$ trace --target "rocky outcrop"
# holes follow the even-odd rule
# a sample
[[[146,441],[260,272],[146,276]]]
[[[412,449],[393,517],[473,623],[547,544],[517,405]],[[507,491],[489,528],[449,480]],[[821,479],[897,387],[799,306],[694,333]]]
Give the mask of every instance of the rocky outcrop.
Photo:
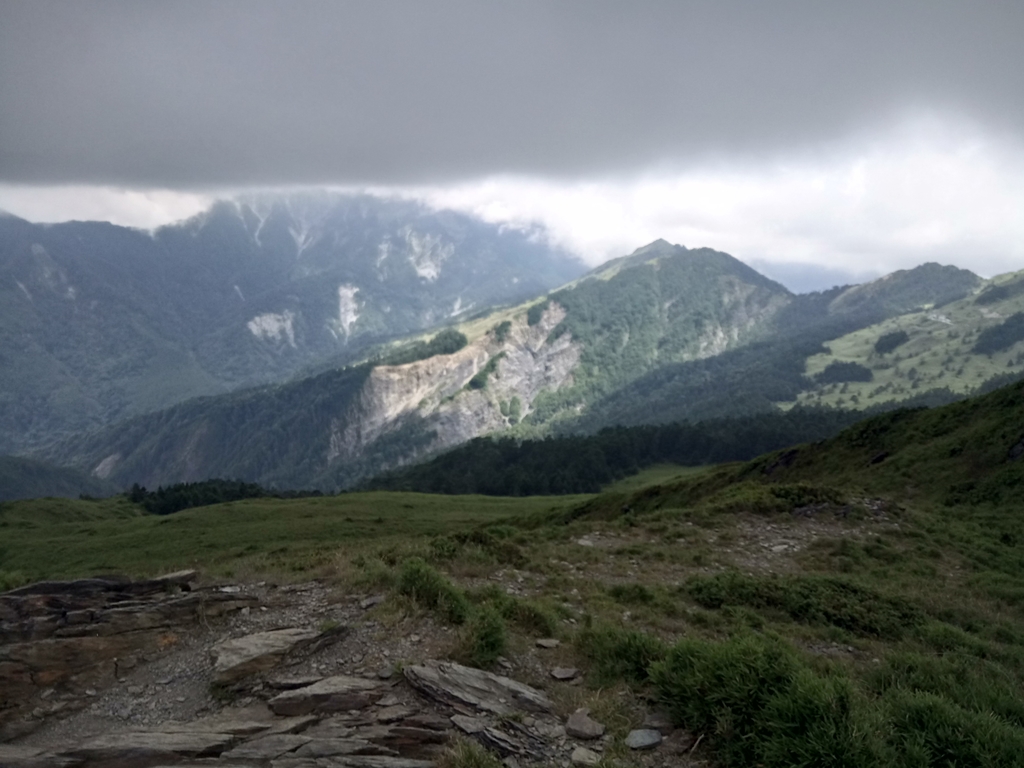
[[[556,390],[572,383],[572,371],[579,363],[580,349],[568,333],[549,341],[550,332],[565,318],[565,309],[553,303],[532,327],[523,314],[509,320],[510,328],[500,342],[494,333],[487,333],[454,354],[437,356],[400,366],[377,366],[372,370],[352,410],[332,422],[327,463],[351,461],[365,454],[369,446],[413,420],[417,420],[424,432],[434,433],[430,441],[402,457],[401,464],[422,455],[457,445],[470,439],[504,429],[511,423],[506,411],[514,398],[521,416],[527,415],[540,392]],[[482,388],[466,388],[470,381],[494,361],[493,370]]]
[[[315,712],[320,713],[361,709],[383,696],[381,681],[345,676],[333,676],[308,686],[284,692],[270,699],[269,706],[277,715],[300,715]]]
[[[551,713],[553,706],[551,701],[540,691],[506,677],[451,662],[432,661],[421,665],[414,665],[405,669],[405,677],[416,690],[467,714],[476,711],[483,711],[500,716],[509,716],[516,712]]]
[[[22,637],[28,620],[49,614],[29,611],[31,600],[52,606],[89,603],[99,618],[114,605],[162,615],[172,623],[159,631],[184,638],[182,645],[136,655],[135,666],[79,695],[92,702],[83,712],[59,711],[45,721],[43,728],[0,745],[0,766],[7,768],[153,768],[175,765],[227,768],[430,768],[454,738],[471,739],[505,759],[506,765],[590,765],[606,756],[611,737],[583,711],[564,721],[545,692],[508,677],[431,657],[381,675],[380,657],[409,659],[425,644],[418,634],[408,643],[365,618],[361,594],[326,602],[327,591],[318,584],[196,588],[191,575],[174,580],[131,582],[104,579],[43,585],[0,596],[9,614],[16,609],[20,624],[6,628]],[[120,633],[22,641],[6,645],[45,647],[54,640],[118,642],[149,636],[151,628]],[[672,723],[652,717],[643,723],[646,732],[632,736],[635,749],[653,748],[657,728],[673,734]],[[122,708],[162,713],[166,700],[184,702],[192,696],[182,715],[139,718]],[[198,618],[175,607],[202,596],[214,610]],[[62,699],[72,682],[38,693],[40,706]],[[334,629],[322,632],[284,623],[312,624],[327,609]],[[92,648],[80,644],[80,668],[89,665]],[[234,600],[243,610],[217,618]],[[530,653],[547,654],[554,643],[547,641]],[[572,684],[540,675],[552,687]],[[96,627],[108,628],[113,622],[96,619]],[[540,659],[533,659],[536,671],[544,670]],[[375,656],[367,660],[366,651],[373,645]]]
[[[31,726],[32,721],[15,726],[13,722],[31,713],[36,721],[43,716],[77,708],[92,689],[111,683],[121,673],[177,644],[179,629],[202,620],[251,605],[251,599],[211,589],[192,590],[189,585],[196,575],[192,570],[149,580],[90,579],[62,582],[42,582],[0,594],[0,738]]]

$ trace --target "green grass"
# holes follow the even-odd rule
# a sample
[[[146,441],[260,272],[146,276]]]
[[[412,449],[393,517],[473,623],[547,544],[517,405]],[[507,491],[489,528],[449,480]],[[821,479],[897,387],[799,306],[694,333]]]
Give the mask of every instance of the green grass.
[[[290,500],[254,499],[189,510],[162,517],[145,514],[119,497],[96,502],[56,499],[11,502],[0,505],[0,570],[21,572],[27,579],[85,576],[100,573],[120,572],[138,576],[195,566],[216,574],[258,572],[307,574],[333,563],[340,549],[372,545],[379,548],[435,536],[458,534],[484,524],[524,515],[558,513],[581,501],[581,497],[541,497],[514,499],[477,496],[446,497],[434,495],[398,493],[370,493]]]
[[[636,474],[613,483],[601,490],[607,493],[631,493],[645,487],[660,485],[675,480],[707,472],[709,467],[700,466],[696,467],[688,467],[672,464],[660,464],[642,470]]]

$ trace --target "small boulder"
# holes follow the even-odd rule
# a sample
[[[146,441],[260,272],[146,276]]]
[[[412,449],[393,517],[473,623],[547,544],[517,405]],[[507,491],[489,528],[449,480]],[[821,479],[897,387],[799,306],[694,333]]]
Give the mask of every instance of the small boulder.
[[[662,735],[660,731],[653,729],[638,729],[630,732],[625,741],[626,746],[634,750],[642,750],[651,749],[661,744],[662,740]]]
[[[488,726],[485,720],[464,715],[456,714],[449,719],[463,732],[470,735],[482,732]]]
[[[550,672],[551,677],[557,680],[564,681],[571,680],[577,677],[580,672],[575,668],[555,667]]]
[[[553,638],[541,638],[536,640],[536,646],[545,649],[553,649],[560,646],[560,640]]]
[[[595,766],[599,764],[602,756],[598,753],[584,747],[578,745],[573,751],[571,755],[570,760],[573,765],[584,766]]]
[[[572,737],[583,740],[592,740],[601,737],[605,731],[605,726],[601,724],[589,717],[589,709],[582,708],[575,711],[568,719],[565,726],[567,734]]]

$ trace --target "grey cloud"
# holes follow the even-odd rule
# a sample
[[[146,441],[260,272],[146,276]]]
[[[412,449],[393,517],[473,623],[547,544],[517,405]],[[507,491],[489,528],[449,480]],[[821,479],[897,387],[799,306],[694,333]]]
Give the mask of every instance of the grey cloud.
[[[1016,0],[963,2],[596,2],[391,2],[67,2],[0,0],[0,180],[16,183],[96,183],[193,188],[231,185],[437,182],[501,172],[572,176],[708,155],[756,154],[831,137],[907,108],[929,107],[962,113],[996,130],[1024,137],[1024,4]]]

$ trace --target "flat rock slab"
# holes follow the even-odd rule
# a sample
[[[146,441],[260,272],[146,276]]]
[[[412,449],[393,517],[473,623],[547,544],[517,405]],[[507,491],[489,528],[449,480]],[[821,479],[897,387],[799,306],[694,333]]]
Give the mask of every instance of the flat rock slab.
[[[277,734],[257,738],[240,745],[223,754],[222,759],[273,759],[295,751],[312,740],[308,737],[292,734]]]
[[[424,664],[407,667],[404,671],[409,684],[428,697],[446,704],[467,714],[484,711],[505,717],[517,711],[548,713],[552,711],[552,703],[542,692],[509,678],[450,662],[429,661]]]
[[[592,740],[601,737],[605,731],[605,726],[601,724],[589,717],[589,710],[584,707],[575,711],[568,719],[565,726],[566,731],[568,735],[574,738],[585,740]]]
[[[386,756],[367,755],[365,756],[344,756],[332,757],[328,760],[315,758],[295,757],[287,757],[274,760],[271,764],[272,768],[434,768],[434,761],[407,758]]]
[[[560,640],[553,638],[542,638],[536,640],[536,646],[542,648],[548,649],[552,649],[556,648],[560,646]]]
[[[554,667],[550,672],[551,677],[557,680],[564,681],[572,680],[578,676],[579,670],[575,668],[559,667]]]
[[[376,717],[377,721],[383,723],[391,723],[403,720],[416,714],[417,710],[407,706],[397,704],[397,705],[385,707],[377,712]]]
[[[320,717],[312,715],[289,717],[277,717],[262,704],[243,708],[228,708],[216,714],[188,722],[179,722],[171,721],[160,726],[160,730],[166,733],[175,732],[207,732],[226,733],[241,737],[263,736],[273,734],[298,733],[319,722]]]
[[[651,749],[661,744],[662,740],[662,735],[660,731],[653,729],[638,729],[630,732],[625,741],[626,746],[634,750],[640,750]]]
[[[119,768],[140,765],[152,765],[159,761],[175,762],[185,758],[214,757],[219,756],[236,741],[237,737],[224,733],[192,732],[132,732],[105,735],[92,739],[81,745],[60,753],[59,757],[68,757],[100,765],[104,768]]]
[[[295,757],[328,757],[370,755],[393,756],[398,755],[394,751],[363,739],[355,738],[327,738],[323,739],[313,739],[295,751]]]
[[[80,765],[80,761],[69,758],[61,758],[48,753],[40,748],[0,744],[0,765],[4,768],[69,768]]]
[[[299,628],[288,628],[253,634],[219,643],[213,647],[211,652],[214,658],[214,682],[226,684],[232,683],[252,675],[269,671],[279,664],[287,655],[309,645],[321,634],[315,630]]]
[[[266,679],[265,684],[270,688],[278,690],[290,690],[311,685],[323,679],[324,675],[300,675],[296,676],[277,676]]]
[[[306,687],[285,691],[270,699],[268,705],[275,714],[286,716],[304,715],[313,712],[329,712],[344,711],[364,708],[381,697],[383,684],[379,681],[347,676],[332,676]]]
[[[488,725],[487,721],[479,718],[456,714],[451,717],[451,721],[463,732],[470,735],[482,732]]]

